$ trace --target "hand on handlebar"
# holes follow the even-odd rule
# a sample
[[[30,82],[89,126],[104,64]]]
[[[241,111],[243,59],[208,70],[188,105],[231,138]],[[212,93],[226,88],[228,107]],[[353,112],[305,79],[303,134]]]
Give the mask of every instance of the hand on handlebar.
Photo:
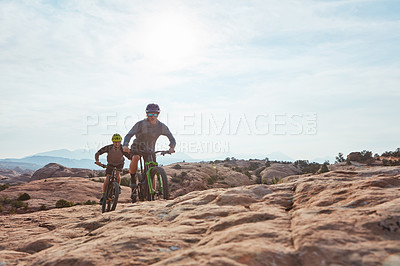
[[[123,152],[129,153],[130,151],[129,147],[128,146],[124,146],[123,148]]]
[[[170,154],[175,153],[174,147],[170,147],[169,152]]]
[[[97,164],[95,165],[102,166],[102,163],[99,161],[98,161],[94,163]]]

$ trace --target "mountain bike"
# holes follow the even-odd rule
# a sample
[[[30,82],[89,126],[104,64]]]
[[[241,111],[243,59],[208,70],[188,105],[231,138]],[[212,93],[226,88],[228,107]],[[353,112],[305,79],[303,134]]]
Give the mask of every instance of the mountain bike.
[[[107,177],[108,179],[108,183],[106,189],[106,191],[103,198],[102,207],[102,213],[111,211],[115,211],[117,203],[120,192],[120,186],[117,181],[116,175],[117,169],[115,166],[112,171],[112,174]],[[107,168],[107,165],[101,163],[101,167],[106,168]]]
[[[169,189],[167,176],[165,170],[161,167],[160,167],[156,161],[156,154],[159,153],[164,156],[166,154],[170,154],[170,151],[150,151],[146,152],[134,152],[133,155],[140,155],[140,173],[137,173],[138,183],[136,187],[139,200],[143,201],[145,200],[152,201],[158,199],[169,199]],[[132,198],[132,199],[134,203],[134,199]]]

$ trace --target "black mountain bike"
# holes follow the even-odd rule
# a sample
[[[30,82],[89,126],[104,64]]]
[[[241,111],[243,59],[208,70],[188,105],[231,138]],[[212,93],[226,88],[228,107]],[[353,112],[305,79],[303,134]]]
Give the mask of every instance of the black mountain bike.
[[[103,198],[102,207],[102,213],[106,212],[113,211],[116,209],[117,204],[120,191],[120,187],[117,181],[116,175],[117,169],[118,168],[114,167],[111,175],[107,177],[108,179],[108,183],[106,189],[106,191]],[[107,168],[107,165],[101,164],[101,167],[106,168]]]
[[[156,154],[159,153],[164,156],[166,154],[170,154],[169,151],[150,151],[146,152],[135,152],[132,154],[140,156],[140,173],[137,173],[138,183],[136,187],[138,196],[140,201],[148,200],[150,201],[158,199],[169,199],[169,189],[167,176],[165,170],[161,167],[160,167],[156,161]]]

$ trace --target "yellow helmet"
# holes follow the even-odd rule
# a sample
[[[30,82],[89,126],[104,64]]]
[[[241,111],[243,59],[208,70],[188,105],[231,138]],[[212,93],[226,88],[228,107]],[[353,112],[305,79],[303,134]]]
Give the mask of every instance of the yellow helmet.
[[[122,141],[122,137],[118,134],[114,134],[112,137],[112,141],[115,142],[117,142]]]

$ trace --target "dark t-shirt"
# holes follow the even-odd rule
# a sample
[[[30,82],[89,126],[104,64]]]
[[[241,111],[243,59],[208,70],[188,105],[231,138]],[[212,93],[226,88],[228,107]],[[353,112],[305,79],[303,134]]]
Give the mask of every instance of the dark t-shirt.
[[[116,149],[113,144],[112,144],[105,146],[98,151],[95,155],[96,162],[98,160],[100,155],[106,153],[107,153],[107,160],[108,164],[115,165],[123,164],[124,162],[124,155],[128,157],[129,157],[129,154],[128,153],[124,153],[121,145],[120,147]]]
[[[167,126],[161,122],[157,120],[157,123],[153,125],[147,118],[136,123],[124,138],[123,146],[128,146],[132,136],[136,136],[135,140],[134,140],[132,145],[143,146],[147,147],[154,150],[156,141],[161,134],[169,138],[170,144],[168,146],[173,147],[177,144],[172,134]]]

